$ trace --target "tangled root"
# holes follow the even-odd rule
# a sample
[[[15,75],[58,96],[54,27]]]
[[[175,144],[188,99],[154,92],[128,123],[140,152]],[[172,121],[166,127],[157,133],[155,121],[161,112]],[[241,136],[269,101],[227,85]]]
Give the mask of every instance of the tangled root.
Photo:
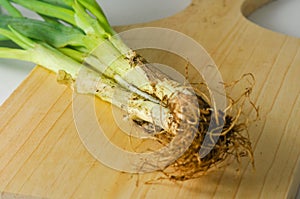
[[[248,118],[244,119],[241,117],[246,101],[254,110],[258,115],[258,110],[252,102],[249,97],[251,93],[254,83],[251,83],[240,96],[238,96],[235,100],[229,97],[228,98],[231,103],[227,110],[237,110],[231,115],[227,114],[227,112],[219,111],[216,118],[221,117],[224,119],[224,125],[221,131],[217,136],[219,137],[215,143],[214,141],[214,146],[210,152],[205,157],[201,158],[199,152],[206,136],[214,137],[215,136],[212,131],[208,131],[209,125],[215,117],[212,117],[212,108],[204,97],[203,93],[197,92],[198,103],[200,110],[200,114],[196,114],[198,118],[197,130],[189,129],[185,125],[181,128],[187,128],[186,131],[193,131],[195,134],[194,140],[186,152],[174,162],[162,170],[164,177],[159,179],[168,179],[178,181],[183,181],[199,177],[206,174],[210,171],[215,170],[226,164],[226,160],[229,160],[229,157],[233,157],[238,162],[240,162],[242,157],[248,157],[254,168],[254,160],[253,153],[247,127],[249,122]],[[166,145],[171,142],[175,135],[172,133],[164,131],[164,132],[155,135],[156,138],[161,144]],[[232,87],[242,80],[238,80],[230,84],[225,85],[225,87]],[[246,74],[241,79],[248,77],[249,76],[253,78],[252,74]]]

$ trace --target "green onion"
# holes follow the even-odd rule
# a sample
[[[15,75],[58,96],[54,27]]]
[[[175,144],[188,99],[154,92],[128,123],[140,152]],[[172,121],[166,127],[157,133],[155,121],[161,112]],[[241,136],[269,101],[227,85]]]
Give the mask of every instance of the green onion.
[[[153,136],[159,138],[161,142],[170,141],[170,150],[164,153],[156,153],[157,159],[163,162],[161,166],[163,170],[170,166],[170,159],[176,171],[182,171],[182,173],[169,175],[170,179],[189,179],[211,167],[217,162],[226,159],[224,153],[233,154],[230,147],[239,150],[234,143],[230,145],[226,136],[233,137],[234,133],[239,133],[234,129],[236,125],[231,125],[231,118],[225,120],[230,122],[224,130],[224,138],[218,142],[216,147],[209,156],[200,160],[199,147],[207,131],[199,128],[206,127],[211,115],[217,111],[210,107],[208,102],[195,95],[192,88],[175,81],[159,71],[148,67],[144,59],[124,44],[120,37],[116,36],[101,8],[95,0],[0,0],[0,6],[6,10],[9,15],[0,15],[0,40],[11,40],[21,48],[0,47],[0,58],[11,58],[33,62],[57,73],[59,82],[73,86],[76,92],[95,95],[104,100],[109,102],[122,109],[126,110],[130,118],[137,121],[142,121],[150,125],[158,126],[164,129],[162,136],[153,131]],[[15,3],[40,15],[43,20],[30,19],[23,16],[19,10],[14,7]],[[234,139],[243,139],[245,145],[244,149],[251,154],[250,145],[244,137],[236,135]],[[186,165],[194,165],[195,172],[191,174]],[[198,106],[199,102],[203,108],[201,116]],[[183,159],[175,161],[181,154]],[[226,118],[221,115],[217,120]],[[84,76],[84,78],[79,78],[79,73]],[[226,145],[221,142],[226,140]],[[175,136],[171,142],[170,138]]]
[[[81,86],[80,92],[92,93],[97,95],[106,101],[113,102],[112,97],[109,92],[112,92],[112,88],[121,90],[136,95],[134,102],[114,102],[120,107],[126,107],[126,111],[133,114],[129,117],[143,120],[147,122],[160,124],[165,130],[170,128],[168,123],[172,117],[171,112],[167,107],[161,107],[161,106],[166,103],[166,99],[171,98],[177,92],[181,92],[182,88],[179,83],[174,81],[162,74],[158,75],[146,68],[142,62],[134,63],[130,61],[135,59],[137,55],[129,48],[125,45],[119,37],[114,37],[114,32],[108,22],[99,5],[93,0],[56,1],[52,0],[46,0],[42,1],[32,0],[25,1],[19,0],[2,1],[2,5],[13,10],[11,3],[18,4],[37,13],[50,20],[41,20],[29,19],[15,15],[7,16],[2,15],[0,25],[0,34],[18,44],[24,50],[1,48],[0,58],[15,58],[34,62],[56,73],[63,71],[70,76],[75,82],[79,71],[84,65],[90,71],[87,76],[92,77],[98,76],[101,82],[98,88],[88,88],[84,86],[85,82],[81,82]],[[162,119],[160,114],[153,115],[151,112],[155,106],[159,106],[165,113]],[[155,79],[148,77],[161,77]],[[187,95],[193,96],[192,92]],[[128,103],[134,107],[127,106]],[[100,90],[101,92],[94,92]]]

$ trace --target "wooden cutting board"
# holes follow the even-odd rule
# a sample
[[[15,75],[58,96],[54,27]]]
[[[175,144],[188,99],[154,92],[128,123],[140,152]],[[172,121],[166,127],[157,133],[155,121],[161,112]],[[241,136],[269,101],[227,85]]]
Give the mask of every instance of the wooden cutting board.
[[[242,162],[240,172],[236,172],[238,165],[231,165],[219,171],[211,173],[201,178],[180,183],[164,181],[153,184],[145,184],[146,180],[153,179],[159,174],[153,173],[139,176],[116,171],[105,166],[93,158],[83,145],[79,138],[74,124],[72,110],[72,90],[56,82],[56,76],[44,69],[36,67],[28,77],[0,108],[0,190],[3,198],[15,197],[72,198],[260,198],[294,198],[300,181],[300,136],[298,136],[300,127],[300,39],[272,32],[260,27],[247,20],[244,16],[250,13],[269,0],[194,0],[190,6],[182,12],[169,18],[145,24],[118,28],[119,31],[136,27],[153,26],[170,28],[181,32],[193,38],[205,47],[217,64],[225,81],[237,80],[242,74],[252,72],[256,78],[256,86],[252,96],[253,101],[260,106],[260,120],[250,126],[249,130],[255,153],[256,168],[254,172],[248,161]],[[107,115],[102,124],[112,128],[116,138],[121,131],[115,126],[111,113],[111,106],[96,99],[96,104],[99,115]]]

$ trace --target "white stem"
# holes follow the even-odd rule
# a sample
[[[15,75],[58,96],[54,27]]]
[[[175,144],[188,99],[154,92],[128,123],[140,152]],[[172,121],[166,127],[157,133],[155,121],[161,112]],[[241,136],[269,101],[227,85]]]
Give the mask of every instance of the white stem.
[[[91,94],[95,95],[99,97],[103,100],[109,102],[114,105],[122,109],[128,113],[131,119],[137,119],[142,120],[156,125],[168,131],[170,122],[172,118],[172,113],[171,115],[170,110],[162,106],[159,102],[157,103],[149,100],[121,86],[114,81],[92,70],[86,68],[82,68],[79,73],[75,83],[75,89],[78,93],[87,94]]]

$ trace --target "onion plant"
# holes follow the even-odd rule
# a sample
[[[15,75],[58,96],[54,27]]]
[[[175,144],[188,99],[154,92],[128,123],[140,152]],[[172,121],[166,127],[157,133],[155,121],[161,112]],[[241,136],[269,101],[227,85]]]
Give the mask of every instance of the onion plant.
[[[242,127],[234,122],[237,117],[231,117],[224,114],[223,110],[214,110],[205,99],[196,94],[191,86],[183,85],[148,65],[145,59],[133,50],[126,46],[110,25],[101,8],[95,0],[0,0],[0,4],[7,14],[0,14],[0,41],[10,40],[17,44],[19,48],[0,46],[0,58],[10,58],[33,62],[58,74],[58,81],[73,86],[76,92],[93,94],[104,100],[109,102],[122,109],[126,110],[132,120],[142,122],[162,129],[161,133],[153,132],[153,137],[164,143],[171,143],[175,146],[167,152],[156,154],[163,159],[172,155],[176,158],[169,164],[162,164],[162,169],[169,179],[184,180],[199,176],[214,166],[218,162],[223,162],[230,153],[239,157],[246,154],[252,158],[251,144],[247,137],[241,135]],[[220,138],[215,144],[216,145],[207,156],[201,157],[199,150],[207,132],[208,123],[223,119],[225,123]],[[26,8],[38,14],[41,19],[31,19],[24,16],[21,11],[17,9],[16,5]],[[76,81],[81,70],[84,70],[85,81]],[[214,113],[216,114],[215,121],[211,121]],[[191,146],[185,147],[186,142],[190,142]],[[97,80],[97,85],[89,83]],[[120,97],[113,97],[115,92]],[[183,135],[176,139],[177,135]]]

